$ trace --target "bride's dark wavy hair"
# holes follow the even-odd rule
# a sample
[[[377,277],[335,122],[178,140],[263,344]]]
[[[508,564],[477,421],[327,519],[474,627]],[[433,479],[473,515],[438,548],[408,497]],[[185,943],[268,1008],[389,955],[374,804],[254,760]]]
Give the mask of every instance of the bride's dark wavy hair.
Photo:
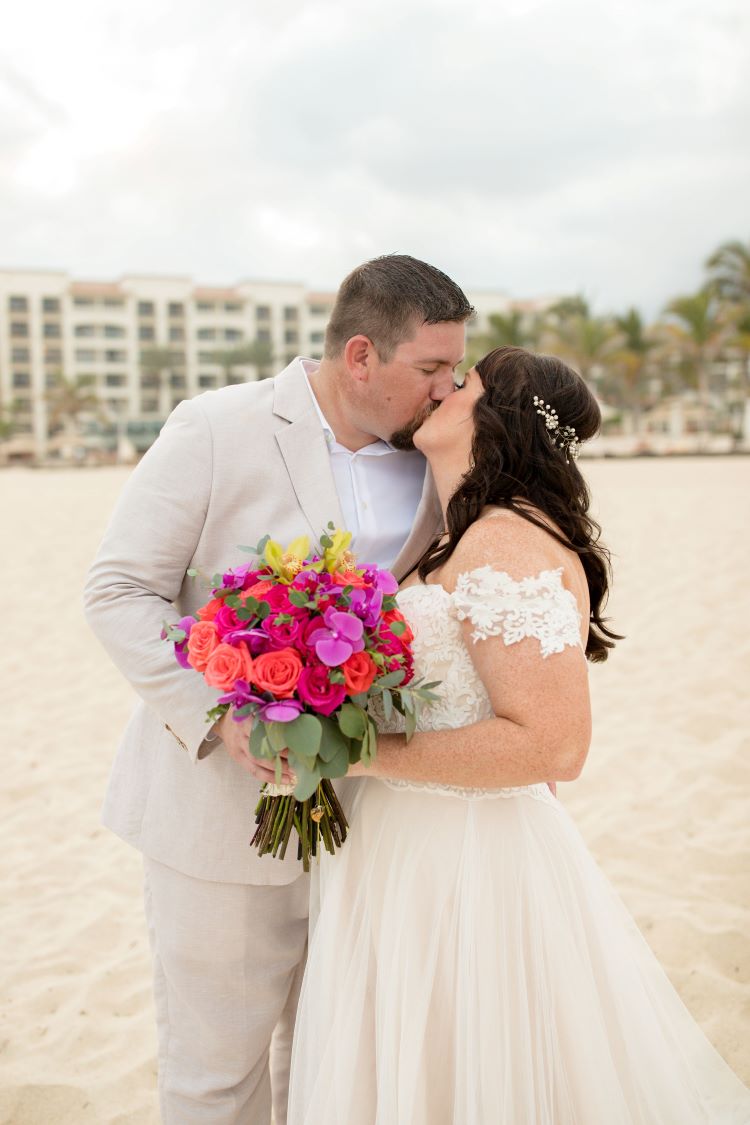
[[[601,614],[606,603],[611,575],[610,554],[600,541],[601,528],[589,513],[590,493],[573,457],[568,460],[564,450],[554,445],[543,418],[534,404],[535,395],[555,408],[561,426],[573,426],[580,442],[594,437],[602,421],[599,406],[583,379],[556,357],[536,354],[511,346],[494,349],[475,365],[485,391],[473,406],[475,431],[472,444],[472,464],[449,501],[447,512],[447,542],[436,539],[417,565],[421,581],[449,559],[463,535],[488,504],[507,509],[551,534],[560,543],[578,554],[585,572],[590,596],[590,617],[586,656],[592,662],[604,661],[620,636],[608,628]],[[551,528],[543,517],[555,524]]]

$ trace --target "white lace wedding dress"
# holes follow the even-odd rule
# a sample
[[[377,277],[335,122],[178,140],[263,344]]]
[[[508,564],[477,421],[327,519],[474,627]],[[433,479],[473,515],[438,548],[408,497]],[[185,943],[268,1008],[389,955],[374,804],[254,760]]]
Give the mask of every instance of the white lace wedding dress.
[[[351,832],[340,854],[324,855],[314,880],[321,895],[298,1012],[292,1062],[289,1125],[748,1125],[750,1095],[696,1026],[631,919],[586,848],[570,817],[544,784],[492,791],[368,780],[362,782],[351,813]],[[502,634],[507,645],[528,635],[539,639],[541,660],[580,642],[576,603],[553,570],[519,583],[486,566],[462,576],[453,594],[438,585],[410,586],[399,593],[398,601],[414,632],[416,675],[440,681],[441,702],[422,713],[420,730],[454,728],[489,717],[492,707],[461,638],[460,619],[472,619],[475,644],[491,634]]]

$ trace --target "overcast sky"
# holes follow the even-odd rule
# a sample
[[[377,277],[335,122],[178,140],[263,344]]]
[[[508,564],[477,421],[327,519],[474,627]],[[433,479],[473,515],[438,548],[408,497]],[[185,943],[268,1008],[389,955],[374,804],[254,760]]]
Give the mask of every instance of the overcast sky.
[[[436,263],[468,289],[496,288],[518,297],[583,290],[600,312],[635,304],[652,317],[669,297],[697,287],[706,255],[723,239],[750,238],[750,8],[746,0],[398,0],[300,3],[295,0],[71,0],[69,4],[29,2],[14,6],[0,41],[0,267],[62,268],[82,278],[111,278],[129,272],[178,273],[207,284],[262,278],[299,279],[314,288],[334,288],[353,264],[382,252],[406,251]]]

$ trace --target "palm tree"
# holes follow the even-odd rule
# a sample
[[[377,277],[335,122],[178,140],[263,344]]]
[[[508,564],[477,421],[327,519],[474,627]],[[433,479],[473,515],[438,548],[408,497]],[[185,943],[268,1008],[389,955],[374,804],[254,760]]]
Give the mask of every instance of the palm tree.
[[[62,372],[58,371],[52,377],[52,382],[44,397],[48,405],[47,420],[47,432],[49,438],[62,429],[63,436],[74,443],[79,434],[79,424],[81,416],[87,413],[100,412],[100,403],[96,394],[91,388],[91,381],[87,376],[79,375],[72,379],[67,378]]]
[[[648,335],[646,327],[639,311],[632,306],[624,315],[615,317],[614,322],[619,334],[618,346],[611,356],[611,361],[620,383],[625,393],[626,405],[632,411],[634,428],[637,434],[640,429],[643,384],[650,353],[656,346],[656,341]]]
[[[15,431],[15,416],[16,412],[12,406],[3,406],[0,406],[0,442],[9,440]]]
[[[709,286],[719,299],[735,304],[750,304],[750,243],[744,244],[737,239],[721,244],[707,260],[706,267],[710,274]]]
[[[169,384],[170,369],[180,358],[180,353],[165,345],[157,345],[140,351],[140,366],[141,376],[157,387],[159,403],[159,415],[165,420],[170,411],[167,395]]]
[[[605,368],[617,346],[617,329],[609,319],[592,315],[587,301],[581,295],[562,299],[548,310],[547,326],[541,343],[544,349],[558,354],[572,365],[588,383],[596,380],[601,370]]]
[[[696,293],[675,298],[667,305],[665,311],[670,320],[667,325],[669,333],[684,361],[686,370],[697,386],[703,415],[702,429],[705,435],[710,431],[710,367],[718,356],[727,339],[727,328],[711,286],[706,286]]]
[[[247,342],[230,349],[217,350],[211,353],[211,361],[222,368],[225,386],[244,381],[243,377],[235,378],[234,369],[238,367],[255,366],[258,370],[258,378],[265,378],[273,360],[271,344],[257,340]]]

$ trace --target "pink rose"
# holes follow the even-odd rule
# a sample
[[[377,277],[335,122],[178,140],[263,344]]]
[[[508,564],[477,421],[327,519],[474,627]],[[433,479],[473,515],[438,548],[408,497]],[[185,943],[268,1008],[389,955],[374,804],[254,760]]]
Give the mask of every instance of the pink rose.
[[[303,668],[297,687],[297,692],[300,699],[311,707],[314,711],[324,715],[329,715],[344,702],[346,695],[345,685],[331,682],[329,676],[329,669],[323,664],[313,664]]]

